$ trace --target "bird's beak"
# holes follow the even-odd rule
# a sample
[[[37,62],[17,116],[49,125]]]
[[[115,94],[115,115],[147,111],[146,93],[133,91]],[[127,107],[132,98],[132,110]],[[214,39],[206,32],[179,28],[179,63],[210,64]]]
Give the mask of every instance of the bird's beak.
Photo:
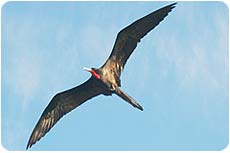
[[[83,69],[91,73],[92,71],[92,69],[85,67],[83,67]]]

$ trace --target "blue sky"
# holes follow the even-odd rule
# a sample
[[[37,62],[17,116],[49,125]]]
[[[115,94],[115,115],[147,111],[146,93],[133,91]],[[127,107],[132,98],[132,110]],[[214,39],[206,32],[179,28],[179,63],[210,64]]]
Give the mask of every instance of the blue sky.
[[[224,149],[228,143],[228,74],[228,47],[229,36],[228,21],[228,8],[223,2],[179,2],[177,6],[163,22],[143,39],[130,58],[122,75],[122,89],[128,93],[144,107],[144,111],[142,112],[134,108],[115,95],[109,97],[99,96],[87,102],[61,119],[48,134],[33,146],[31,150],[217,150]],[[143,16],[171,2],[8,2],[2,8],[2,23],[1,74],[2,78],[1,91],[1,140],[3,147],[9,150],[24,150],[31,132],[44,109],[54,94],[68,89],[78,85],[90,77],[88,73],[83,71],[82,67],[98,67],[102,65],[109,55],[113,46],[117,33],[124,27]]]

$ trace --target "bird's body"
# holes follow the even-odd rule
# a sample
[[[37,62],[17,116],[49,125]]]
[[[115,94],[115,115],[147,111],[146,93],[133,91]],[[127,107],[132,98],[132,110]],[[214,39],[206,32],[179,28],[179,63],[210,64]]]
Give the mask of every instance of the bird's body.
[[[176,3],[172,3],[174,4],[169,5],[147,15],[131,24],[119,32],[117,36],[115,44],[109,57],[103,66],[97,69],[95,68],[85,68],[85,70],[89,71],[92,75],[87,81],[82,84],[78,86],[68,90],[61,93],[56,94],[48,105],[43,112],[31,135],[27,145],[27,149],[42,138],[58,121],[62,116],[71,111],[83,103],[92,98],[98,95],[102,94],[107,96],[115,94],[133,106],[143,111],[142,106],[136,102],[133,98],[125,93],[120,89],[121,85],[121,81],[120,79],[121,73],[128,59],[136,47],[138,42],[150,31],[160,23],[176,5]]]

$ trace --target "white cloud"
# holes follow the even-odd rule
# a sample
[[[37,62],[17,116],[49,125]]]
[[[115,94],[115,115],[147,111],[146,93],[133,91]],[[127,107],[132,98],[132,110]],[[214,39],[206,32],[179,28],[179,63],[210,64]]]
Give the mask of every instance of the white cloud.
[[[35,38],[36,33],[33,29],[33,25],[29,22],[23,22],[22,24],[18,25],[16,20],[9,19],[3,23],[4,30],[3,35],[5,41],[2,53],[4,57],[2,64],[3,74],[4,78],[3,82],[6,82],[7,87],[12,93],[8,94],[11,95],[15,94],[24,100],[17,102],[22,103],[21,107],[24,112],[30,100],[33,95],[38,89],[41,78],[40,71],[42,67],[42,63],[40,54],[34,50],[35,41],[34,36]]]
[[[156,55],[160,58],[163,64],[168,63],[162,70],[162,72],[165,76],[168,73],[170,68],[174,68],[178,77],[181,87],[188,88],[194,86],[203,87],[207,89],[219,89],[224,87],[226,88],[227,81],[228,67],[228,25],[226,20],[226,16],[224,16],[218,11],[215,12],[217,16],[213,16],[212,21],[204,15],[206,14],[197,14],[192,11],[186,13],[186,22],[176,23],[174,24],[180,24],[179,26],[175,26],[172,32],[172,29],[164,31],[161,31],[161,36],[165,39],[163,40],[155,38]],[[183,33],[177,33],[178,29],[176,28],[181,28],[186,31]],[[195,5],[191,10],[196,10]],[[183,11],[186,9],[179,8]],[[193,21],[197,18],[196,22]],[[210,25],[210,22],[214,24]]]
[[[82,53],[81,55],[84,60],[83,63],[85,60],[88,64],[89,63],[93,65],[87,65],[90,66],[97,67],[102,66],[110,54],[112,50],[112,48],[115,42],[115,39],[117,34],[116,32],[120,29],[118,29],[115,27],[108,27],[107,29],[103,29],[103,26],[96,25],[92,23],[93,24],[88,24],[83,27],[82,28],[78,36],[75,36],[82,41],[78,44],[80,44],[81,51],[78,51]]]
[[[23,110],[24,110],[29,102],[30,99],[33,94],[38,90],[41,77],[40,72],[39,72],[41,68],[39,60],[34,59],[32,58],[31,60],[31,56],[26,56],[26,54],[22,54],[21,56],[19,55],[15,57],[12,57],[12,63],[7,63],[10,65],[5,65],[7,70],[4,72],[6,73],[4,78],[5,78],[7,83],[9,88],[17,95],[23,99],[23,101],[21,101]]]

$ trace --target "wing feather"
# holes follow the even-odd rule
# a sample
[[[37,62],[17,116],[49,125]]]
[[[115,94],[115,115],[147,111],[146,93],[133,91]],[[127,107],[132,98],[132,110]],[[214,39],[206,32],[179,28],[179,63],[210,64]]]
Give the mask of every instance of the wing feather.
[[[100,94],[101,90],[97,88],[96,81],[92,76],[91,78],[81,85],[61,93],[56,94],[48,105],[43,112],[30,137],[26,148],[27,149],[30,147],[42,138],[64,115],[80,105],[89,99]]]
[[[110,55],[107,61],[106,62],[102,67],[103,68],[115,70],[118,78],[120,77],[121,72],[123,69],[128,59],[136,47],[138,42],[149,32],[157,26],[168,14],[175,7],[176,3],[173,3],[149,14],[131,24],[119,32],[116,39],[114,46]]]

